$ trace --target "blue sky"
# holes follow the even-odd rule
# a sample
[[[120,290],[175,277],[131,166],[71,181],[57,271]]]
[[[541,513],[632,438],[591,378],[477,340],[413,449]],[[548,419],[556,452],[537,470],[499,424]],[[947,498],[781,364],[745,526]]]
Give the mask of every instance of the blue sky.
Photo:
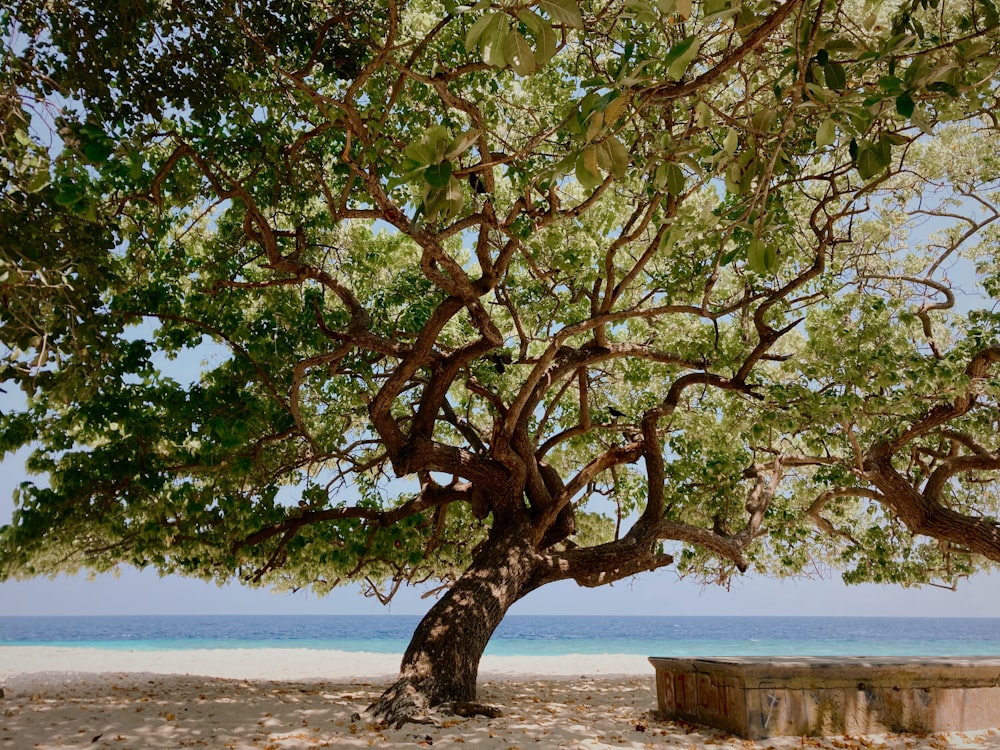
[[[846,586],[838,580],[777,581],[761,579],[736,580],[729,591],[679,580],[671,571],[662,571],[599,589],[583,589],[567,582],[542,588],[520,601],[511,614],[721,615],[747,615],[969,617],[1000,617],[1000,575],[983,576],[970,580],[956,592],[930,588],[914,589],[874,586]],[[194,614],[421,614],[431,605],[415,591],[405,591],[387,608],[351,589],[338,590],[322,600],[305,594],[284,595],[262,590],[248,590],[235,585],[223,587],[174,577],[161,579],[152,571],[123,570],[119,577],[101,576],[90,582],[84,577],[14,581],[0,583],[0,615]]]

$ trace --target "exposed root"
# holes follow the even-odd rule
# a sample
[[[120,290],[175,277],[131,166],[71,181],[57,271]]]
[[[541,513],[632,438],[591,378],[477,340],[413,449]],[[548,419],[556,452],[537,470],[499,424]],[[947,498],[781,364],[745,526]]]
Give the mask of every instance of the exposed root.
[[[498,706],[472,701],[452,701],[442,700],[437,697],[437,686],[432,678],[416,681],[405,678],[399,680],[391,686],[373,703],[365,710],[364,715],[387,726],[399,729],[406,723],[439,725],[438,714],[445,714],[467,717],[480,715],[496,719],[504,714]]]
[[[440,708],[458,716],[465,717],[470,717],[479,715],[491,718],[499,718],[503,716],[503,711],[496,705],[474,702],[455,702],[450,704],[443,704]]]
[[[425,685],[428,680],[421,681],[419,686],[409,679],[405,678],[397,681],[391,686],[373,703],[366,709],[365,714],[386,725],[399,729],[406,723],[429,724],[436,724],[435,720],[428,714],[433,705]]]

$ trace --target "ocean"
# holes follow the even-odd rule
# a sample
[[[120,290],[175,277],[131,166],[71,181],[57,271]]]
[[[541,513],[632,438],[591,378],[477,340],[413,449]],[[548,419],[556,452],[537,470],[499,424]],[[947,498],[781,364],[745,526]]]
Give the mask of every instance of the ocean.
[[[520,616],[506,617],[485,652],[496,656],[556,656],[568,654],[634,654],[664,656],[779,655],[949,656],[1000,655],[1000,618],[731,617],[611,616]],[[0,617],[0,646],[64,646],[127,650],[226,649],[234,648],[296,648],[402,654],[420,617],[403,615],[351,616],[346,615],[200,616]]]

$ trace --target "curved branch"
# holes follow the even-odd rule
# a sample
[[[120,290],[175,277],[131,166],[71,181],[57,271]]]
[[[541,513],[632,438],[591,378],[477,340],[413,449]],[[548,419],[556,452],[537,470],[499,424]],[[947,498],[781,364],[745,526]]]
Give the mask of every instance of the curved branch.
[[[635,576],[640,573],[656,570],[674,563],[673,555],[652,551],[649,547],[635,544],[634,540],[624,539],[592,547],[572,549],[545,555],[538,565],[527,591],[558,580],[572,579],[580,586],[597,587]]]
[[[890,456],[881,456],[866,462],[866,476],[883,494],[882,503],[892,511],[912,533],[926,535],[943,542],[949,542],[1000,563],[1000,524],[995,519],[971,517],[941,505],[936,498],[918,492],[892,465]]]
[[[559,516],[560,512],[571,502],[572,498],[585,489],[590,482],[603,472],[615,466],[636,461],[641,455],[640,446],[634,443],[627,446],[621,446],[609,449],[589,462],[564,486],[562,490],[545,509],[534,525],[533,531],[536,544],[541,541],[545,534]]]
[[[394,464],[398,462],[407,441],[398,423],[391,413],[391,407],[394,401],[405,388],[415,373],[429,362],[439,335],[446,325],[462,307],[461,300],[450,296],[437,307],[421,331],[408,354],[400,362],[369,404],[368,412],[373,425],[383,440]],[[412,472],[404,470],[402,466],[396,466],[397,474],[404,475]]]
[[[936,358],[942,360],[943,356],[934,337],[932,323],[929,313],[935,310],[945,310],[952,309],[956,302],[954,293],[950,287],[943,283],[932,279],[903,275],[866,274],[861,278],[878,279],[893,281],[901,281],[928,286],[945,297],[945,301],[930,303],[925,300],[916,312],[922,324],[923,331]]]
[[[924,488],[923,495],[935,501],[940,502],[945,486],[952,477],[962,473],[977,471],[986,471],[1000,469],[1000,456],[976,454],[955,457],[945,462],[932,473]]]
[[[278,535],[284,535],[282,543],[286,543],[301,529],[313,524],[337,520],[360,519],[373,522],[382,527],[388,527],[405,518],[429,509],[459,501],[470,501],[472,488],[468,485],[453,485],[445,487],[437,485],[431,485],[423,488],[418,496],[390,511],[384,511],[356,506],[315,510],[298,510],[294,515],[256,531],[231,547],[234,552],[247,547],[258,545]]]
[[[669,100],[683,98],[717,81],[724,73],[737,64],[750,53],[762,45],[785,21],[797,7],[803,4],[803,0],[789,0],[781,6],[755,30],[748,35],[739,47],[709,70],[685,84],[661,84],[644,93],[651,98],[658,100]]]
[[[975,382],[986,377],[991,366],[1000,362],[1000,345],[979,350],[972,358],[965,371],[970,383],[966,391],[951,403],[938,406],[930,410],[910,428],[897,437],[874,445],[864,458],[864,476],[881,491],[883,497],[880,501],[896,515],[912,533],[925,535],[963,547],[994,561],[1000,561],[1000,523],[993,519],[972,517],[943,506],[940,497],[948,480],[956,474],[965,471],[1000,468],[1000,460],[991,455],[957,456],[947,461],[932,474],[923,492],[919,491],[893,467],[893,456],[908,444],[970,411],[976,402]]]
[[[913,440],[924,435],[956,418],[964,415],[972,408],[975,402],[973,383],[986,377],[991,366],[1000,362],[1000,346],[990,346],[976,353],[970,361],[965,372],[971,382],[969,389],[952,403],[941,405],[932,409],[914,425],[895,438],[875,445],[868,453],[870,460],[880,460],[886,456],[894,454]]]
[[[858,545],[857,540],[849,533],[836,528],[829,520],[822,515],[822,511],[828,502],[839,497],[861,497],[870,499],[883,504],[885,499],[882,495],[870,489],[861,487],[849,487],[829,490],[820,494],[813,502],[805,512],[810,517],[818,528],[828,534],[845,538],[852,543]]]
[[[733,563],[740,572],[745,572],[750,567],[743,553],[747,544],[742,540],[689,524],[677,523],[662,523],[657,533],[659,539],[689,543],[703,548]]]
[[[601,360],[588,358],[592,354],[602,359],[643,354],[649,357],[654,350],[635,344],[620,344],[601,346],[589,345],[576,349],[568,349],[564,343],[573,336],[585,333],[605,324],[625,321],[630,319],[677,313],[704,317],[703,312],[700,308],[688,305],[668,305],[646,310],[630,310],[594,316],[574,325],[567,326],[554,335],[545,352],[539,356],[515,399],[511,403],[504,425],[506,434],[513,435],[517,429],[523,429],[542,396],[556,380],[577,367]],[[703,362],[695,363],[670,353],[660,353],[658,361],[666,363],[686,364],[696,367],[704,366]]]
[[[347,344],[333,351],[305,359],[298,362],[293,369],[292,382],[289,394],[289,408],[297,426],[302,435],[306,437],[315,455],[319,453],[318,446],[305,422],[301,409],[300,395],[302,384],[308,371],[315,367],[326,365],[330,366],[340,361],[352,351],[353,345]]]

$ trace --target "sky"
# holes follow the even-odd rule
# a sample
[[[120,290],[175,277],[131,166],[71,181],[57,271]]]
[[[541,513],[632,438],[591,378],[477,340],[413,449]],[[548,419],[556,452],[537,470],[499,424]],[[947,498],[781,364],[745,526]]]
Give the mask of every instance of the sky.
[[[661,571],[597,589],[584,589],[567,582],[546,586],[524,598],[509,614],[721,616],[1000,617],[1000,575],[982,576],[969,580],[955,592],[934,588],[912,589],[880,586],[846,586],[837,579],[781,581],[753,578],[735,580],[729,591],[717,587],[703,588],[695,582],[679,581],[672,571]],[[305,594],[282,594],[230,585],[224,587],[176,577],[160,578],[153,572],[127,569],[116,578],[107,574],[90,581],[83,577],[0,582],[0,615],[245,614],[423,614],[431,604],[416,591],[404,591],[387,607],[347,587],[321,599]]]

